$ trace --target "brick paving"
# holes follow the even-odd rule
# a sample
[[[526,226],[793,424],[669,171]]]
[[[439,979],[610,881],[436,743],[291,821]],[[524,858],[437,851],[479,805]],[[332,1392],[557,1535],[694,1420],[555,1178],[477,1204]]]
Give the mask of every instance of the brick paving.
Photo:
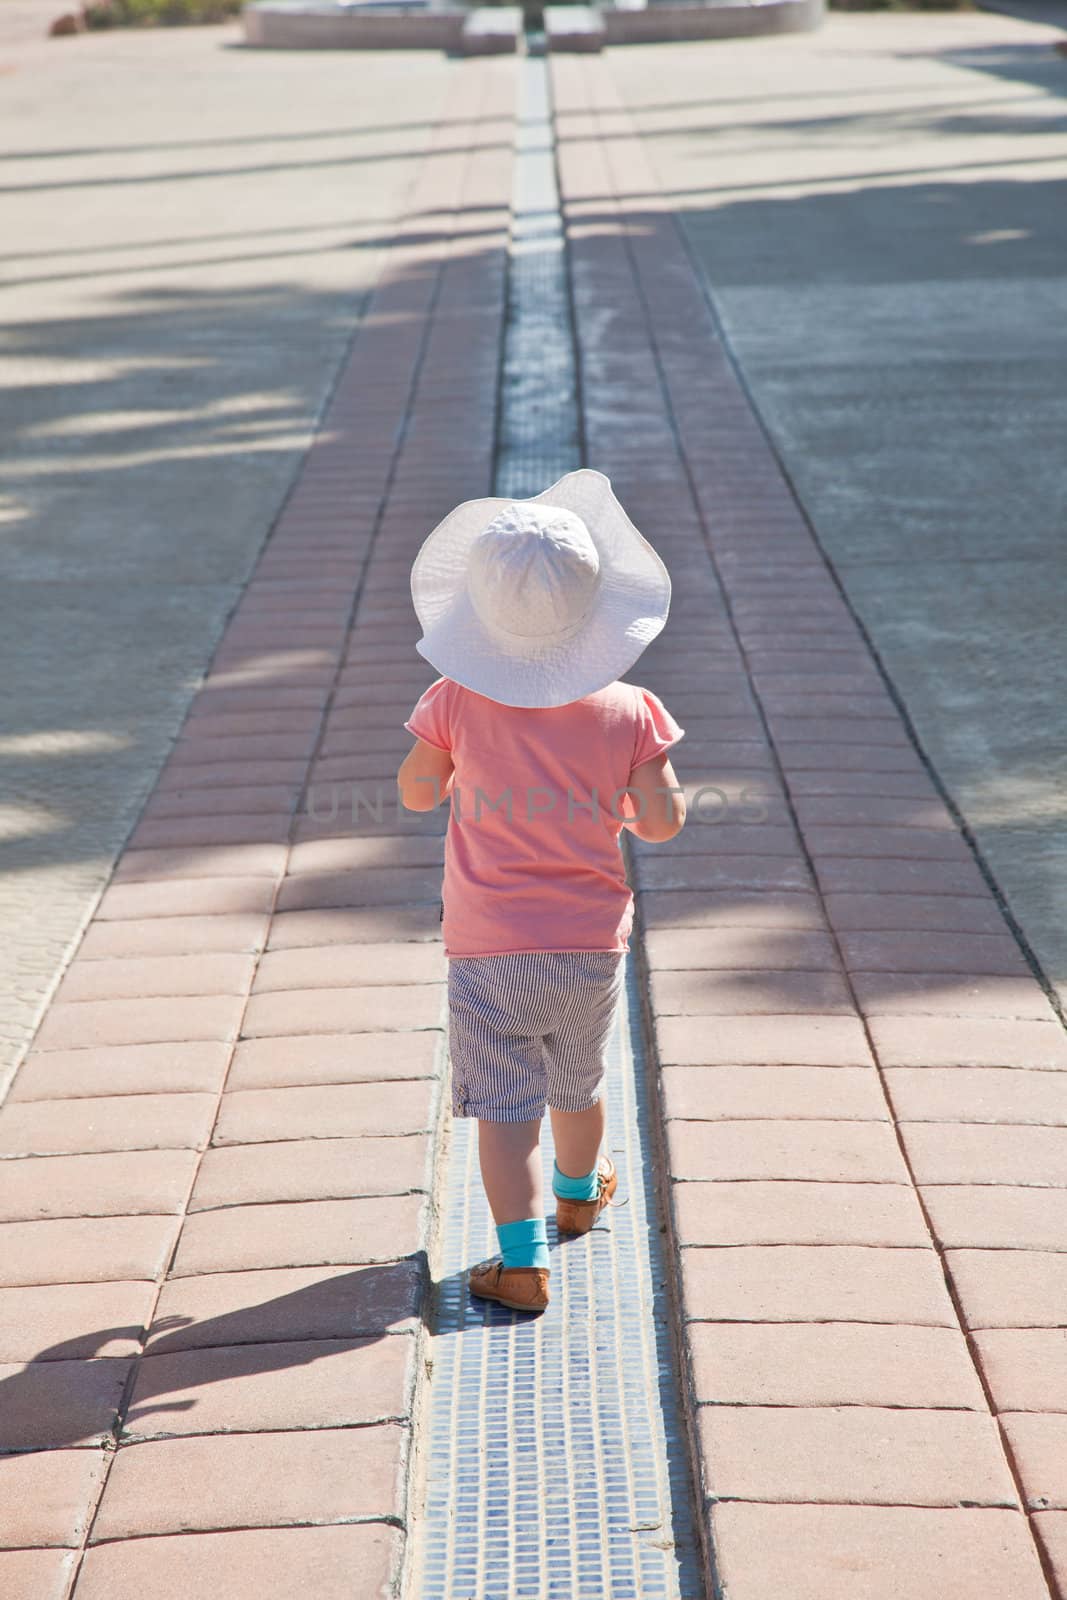
[[[381,782],[391,805],[404,716],[433,671],[417,661],[406,574],[424,531],[457,501],[489,489],[511,172],[514,64],[456,63],[449,102],[420,170],[359,333],[293,491],[233,615],[175,745],[0,1114],[0,1450],[36,1452],[0,1457],[0,1586],[7,1600],[66,1595],[172,1595],[209,1584],[222,1594],[343,1596],[384,1592],[401,1567],[417,1325],[433,1223],[431,1188],[443,997],[438,911],[442,819],[351,822],[352,784]]]
[[[432,673],[414,657],[407,569],[424,532],[449,506],[491,484],[515,97],[513,62],[457,62],[452,96],[319,433],[148,804],[0,1114],[0,1452],[0,1521],[0,1589],[14,1600],[173,1595],[194,1587],[270,1596],[384,1594],[402,1573],[420,1309],[433,1250],[443,982],[437,920],[442,816],[389,822],[351,813],[351,785],[391,785],[407,710]],[[612,81],[610,59],[553,62],[561,190],[569,240],[587,453],[667,558],[676,582],[672,621],[639,670],[688,727],[677,765],[689,791],[722,789],[727,818],[692,821],[672,848],[633,850],[655,1080],[662,1189],[677,1282],[679,1342],[709,1576],[730,1600],[887,1600],[922,1589],[933,1600],[1063,1600],[1067,1590],[1064,1194],[1063,1032],[939,799],[754,419]]]
[[[1067,282],[1051,263],[1067,256],[1067,211],[1047,202],[1067,181],[1067,130],[1063,118],[1063,0],[998,0],[1026,22],[981,7],[934,13],[916,8],[860,14],[831,10],[817,31],[708,51],[685,45],[611,52],[612,72],[705,277],[752,395],[810,518],[942,784],[991,870],[1003,900],[1067,1010],[1067,836],[1061,808],[1067,765],[1062,635],[1067,568],[1062,557],[1062,465],[1048,438],[1067,434]],[[823,790],[816,809],[841,805]],[[1011,417],[1012,445],[1004,449],[1004,419]]]
[[[588,451],[670,564],[676,588],[671,623],[641,662],[640,675],[681,713],[689,733],[676,763],[693,803],[702,784],[725,792],[730,814],[713,794],[670,851],[635,845],[634,864],[665,1133],[664,1193],[675,1247],[695,1464],[705,1508],[708,1566],[729,1599],[925,1595],[950,1600],[1067,1594],[1064,1400],[1050,1369],[1065,1354],[1062,1206],[1067,1167],[1061,1072],[1067,1061],[1062,1025],[1007,932],[981,873],[944,809],[752,412],[614,82],[609,59],[553,62],[563,200],[571,245]],[[748,789],[762,799],[764,821],[743,822]]]
[[[0,604],[0,677],[19,686],[0,703],[0,749],[6,780],[0,814],[0,1094],[6,1088],[168,754],[201,676],[294,479],[374,285],[454,70],[438,52],[378,53],[354,96],[352,57],[239,50],[240,23],[203,28],[122,29],[48,40],[43,25],[71,0],[3,0],[0,4],[0,114],[4,223],[0,268],[5,330],[0,355],[0,513],[5,539]],[[247,785],[218,795],[218,815],[206,819],[160,796],[136,843],[277,843],[288,835],[286,786],[265,784],[242,756]],[[313,710],[292,690],[275,712],[245,712],[244,733],[297,732]],[[224,711],[197,717],[199,731],[225,733]],[[229,941],[233,931],[210,917],[201,937]],[[148,930],[136,929],[134,955],[153,953]],[[197,83],[195,126],[189,119],[189,82]],[[105,929],[94,927],[91,944],[105,946]]]
[[[0,0],[0,145],[3,149],[3,345],[0,351],[0,519],[3,523],[3,582],[0,586],[0,677],[19,686],[0,703],[0,745],[6,780],[0,810],[0,1094],[6,1088],[179,730],[198,682],[294,479],[374,285],[454,70],[453,63],[431,51],[377,54],[352,94],[353,58],[235,51],[241,25],[116,30],[50,40],[42,29],[70,0]],[[217,842],[275,843],[286,836],[284,789],[257,785],[220,796]],[[215,819],[191,818],[179,833],[161,808],[140,839],[196,843]],[[190,126],[189,83],[196,81],[198,115]],[[261,714],[249,713],[248,733],[265,731]]]

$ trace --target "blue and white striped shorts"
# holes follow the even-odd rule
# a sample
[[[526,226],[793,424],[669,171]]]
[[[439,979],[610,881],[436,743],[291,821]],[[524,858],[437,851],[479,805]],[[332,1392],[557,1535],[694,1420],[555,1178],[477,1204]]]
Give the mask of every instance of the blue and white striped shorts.
[[[517,952],[479,957],[454,957],[449,961],[448,992],[453,1115],[500,1122],[539,1120],[547,1105],[573,1113],[590,1108],[601,1097],[606,1055],[624,979],[623,952]]]

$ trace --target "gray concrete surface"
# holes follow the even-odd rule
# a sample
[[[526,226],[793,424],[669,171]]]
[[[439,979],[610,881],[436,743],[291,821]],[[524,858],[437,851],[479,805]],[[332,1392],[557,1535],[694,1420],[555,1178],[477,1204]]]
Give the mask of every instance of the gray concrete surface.
[[[10,52],[14,46],[43,40],[54,20],[74,9],[73,4],[64,4],[64,0],[0,0],[0,70],[6,75],[11,68]]]
[[[1067,62],[1052,49],[1058,30],[989,13],[832,15],[821,33],[786,40],[612,51],[610,62],[706,276],[753,395],[809,513],[916,726],[921,743],[971,828],[1007,902],[1049,975],[1067,1000],[1067,555]]]
[[[0,0],[0,55],[6,89],[0,109],[0,199],[5,219],[0,254],[0,656],[0,989],[0,1083],[22,1049],[49,988],[151,786],[222,626],[279,507],[354,327],[442,101],[452,64],[436,52],[347,56],[272,55],[235,48],[236,28],[150,31],[37,41],[26,38],[24,5],[16,5],[8,36]]]
[[[1024,21],[1054,26],[1060,29],[1067,28],[1067,0],[983,0],[980,9],[1013,17]]]

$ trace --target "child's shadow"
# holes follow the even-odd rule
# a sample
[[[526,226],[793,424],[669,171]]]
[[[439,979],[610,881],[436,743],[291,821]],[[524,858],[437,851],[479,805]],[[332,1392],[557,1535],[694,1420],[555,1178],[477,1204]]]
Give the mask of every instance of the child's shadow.
[[[124,1395],[145,1329],[134,1324],[83,1331],[38,1351],[29,1362],[0,1380],[0,1452],[38,1450],[94,1442],[113,1434],[118,1420],[134,1433],[165,1432],[147,1426],[153,1417],[195,1410],[197,1390],[215,1383],[308,1365],[342,1352],[370,1347],[383,1338],[412,1327],[427,1313],[428,1272],[423,1252],[399,1262],[359,1267],[321,1280],[291,1293],[201,1320],[181,1315],[159,1318],[152,1325],[124,1414]],[[437,1334],[446,1336],[479,1323],[492,1327],[536,1320],[538,1313],[518,1312],[469,1294],[467,1267],[432,1284]],[[546,1227],[552,1256],[589,1235],[558,1234],[552,1217]]]
[[[123,1425],[129,1427],[166,1412],[187,1412],[196,1407],[197,1398],[161,1399],[163,1395],[193,1390],[218,1382],[306,1365],[344,1351],[369,1347],[416,1320],[422,1313],[427,1277],[425,1257],[422,1253],[398,1262],[360,1267],[275,1298],[202,1320],[180,1315],[158,1319],[151,1327]],[[123,1396],[136,1352],[105,1356],[108,1346],[139,1344],[146,1331],[140,1326],[119,1326],[88,1331],[42,1349],[29,1363],[0,1382],[0,1451],[25,1451],[92,1442],[112,1433],[122,1410]]]

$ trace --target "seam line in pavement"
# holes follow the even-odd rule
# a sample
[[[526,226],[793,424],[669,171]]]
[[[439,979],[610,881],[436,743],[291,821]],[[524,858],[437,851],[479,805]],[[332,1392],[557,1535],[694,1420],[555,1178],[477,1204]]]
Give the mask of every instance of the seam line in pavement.
[[[630,1052],[635,994],[631,975],[607,1071],[608,1132],[627,1204],[585,1239],[557,1240],[551,1200],[551,1129],[546,1121],[541,1141],[552,1270],[552,1304],[537,1320],[469,1297],[466,1278],[472,1262],[493,1253],[491,1216],[478,1177],[474,1119],[453,1120],[441,1204],[440,1250],[435,1258],[433,1374],[417,1439],[419,1486],[405,1591],[416,1600],[507,1600],[526,1593],[547,1600],[597,1600],[607,1594],[694,1598],[699,1591],[686,1463],[674,1445],[679,1433],[662,1289],[667,1274],[650,1211],[641,1072]],[[515,150],[515,182],[494,491],[504,498],[529,496],[580,464],[570,328],[559,310],[566,291],[565,250],[555,178],[546,65],[537,57],[522,64]]]
[[[920,1210],[928,1242],[918,1248],[933,1250],[948,1292],[949,1302],[991,1418],[995,1421],[1000,1450],[1021,1511],[1026,1518],[1035,1555],[1046,1584],[1051,1588],[1051,1570],[1033,1526],[1022,1479],[963,1311],[956,1286],[935,1231],[901,1133],[868,1017],[860,1006],[850,970],[845,961],[838,930],[826,912],[824,894],[805,833],[800,824],[787,775],[742,634],[736,620],[731,587],[720,566],[709,529],[703,497],[693,471],[674,403],[672,383],[665,367],[656,313],[648,297],[643,266],[634,244],[634,224],[618,185],[618,163],[626,157],[608,147],[622,138],[630,143],[630,157],[646,160],[640,140],[621,104],[611,106],[620,119],[609,138],[602,130],[603,98],[616,99],[608,64],[600,61],[571,69],[581,76],[585,97],[583,108],[604,146],[604,188],[597,197],[598,215],[603,215],[605,199],[614,209],[632,286],[643,315],[647,340],[660,391],[661,401],[703,543],[720,594],[734,646],[746,671],[756,714],[771,755],[793,828],[809,875],[816,888],[826,927],[833,941],[856,1016],[860,1023],[892,1124],[894,1136]],[[700,287],[701,300],[707,308],[707,292],[688,252],[682,251],[679,230],[650,182],[639,187],[650,196],[654,219],[650,229],[648,211],[642,216],[642,233],[653,233],[657,221],[666,220],[691,277]],[[662,275],[664,268],[662,247],[656,261]],[[569,226],[574,201],[564,207]],[[709,314],[710,334],[713,340],[718,331]],[[651,1015],[651,987],[646,981],[645,988]],[[587,193],[581,197],[588,207],[593,196]],[[590,87],[595,76],[600,96]],[[710,1495],[710,1505],[724,1497]],[[644,240],[644,255],[653,247]],[[863,1504],[872,1503],[865,1495]]]
[[[414,175],[405,204],[398,218],[394,242],[386,256],[381,274],[364,307],[360,321],[338,364],[328,399],[317,418],[313,439],[290,483],[285,500],[242,587],[242,593],[227,619],[212,659],[197,691],[207,686],[244,598],[245,590],[270,547],[271,537],[279,526],[309,463],[313,460],[316,443],[354,358],[358,359],[363,335],[375,324],[376,304],[389,293],[407,246],[404,234],[412,229],[419,214],[411,208],[420,186],[426,183],[443,136],[460,130],[465,173],[478,146],[476,134],[488,87],[488,78],[480,76],[482,95],[477,108],[466,117],[449,120],[447,108],[437,126],[437,137]],[[350,638],[404,444],[425,355],[434,326],[434,315],[450,254],[448,246],[437,256],[416,354],[407,379],[400,424],[378,500],[333,669],[332,683],[320,706],[315,740],[306,755],[306,776],[291,817],[284,861],[274,874],[268,917],[268,927],[278,908],[278,897],[283,883],[314,764],[326,735],[329,714],[345,664],[344,642]],[[117,1452],[115,1445],[123,1427],[143,1361],[148,1353],[143,1339],[130,1363],[117,1412],[112,1443],[104,1449],[106,1459],[94,1503],[86,1517],[81,1542],[76,1551],[69,1592],[76,1592],[86,1551],[99,1544],[123,1541],[94,1541],[93,1534]],[[191,1213],[190,1204],[207,1149],[211,1148],[226,1090],[227,1083],[241,1029],[239,1022],[229,1046],[229,1060],[217,1092],[210,1133],[202,1149],[197,1152],[169,1256],[156,1280],[156,1294],[146,1315],[145,1333],[151,1328],[163,1286],[169,1279],[180,1247],[184,1221]],[[447,209],[452,218],[452,240],[456,239],[455,224],[462,199],[460,170],[457,169],[455,195]],[[245,1010],[253,993],[254,975],[265,951],[259,948],[253,956],[253,972],[245,996]],[[401,1333],[392,1337],[410,1338],[411,1334]],[[254,1341],[261,1345],[278,1341]]]
[[[1061,1021],[1067,1026],[1067,1017],[1060,996],[1046,974],[1037,955],[1026,936],[964,816],[925,749],[903,699],[895,685],[868,628],[852,602],[838,569],[828,554],[786,462],[779,449],[731,343],[716,302],[713,288],[698,260],[682,219],[673,213],[673,227],[705,303],[714,331],[739,387],[808,535],[858,632],[926,774],[967,845],[992,897],[1029,967]],[[859,565],[845,561],[842,565]]]
[[[644,311],[664,405],[713,572],[719,588],[736,647],[749,679],[750,692],[785,796],[785,803],[803,855],[825,915],[824,899],[792,795],[786,771],[779,757],[777,741],[766,714],[762,695],[754,677],[748,652],[737,625],[731,593],[714,551],[704,509],[679,429],[668,381],[662,362],[655,322],[647,299],[639,265],[634,256],[628,222],[616,194],[634,285]],[[1031,1530],[1035,1552],[1044,1569],[1051,1590],[1051,1572],[1045,1565],[1041,1543],[1033,1533],[1025,1489],[1011,1445],[999,1416],[990,1386],[978,1357],[971,1330],[964,1315],[955,1284],[946,1264],[944,1249],[937,1237],[921,1188],[916,1179],[909,1152],[903,1139],[867,1016],[861,1009],[850,969],[846,965],[837,928],[826,916],[826,926],[837,952],[845,982],[872,1056],[900,1155],[906,1167],[928,1236],[929,1247],[935,1251],[956,1318],[990,1414],[995,1422],[1003,1453],[1021,1508]],[[904,718],[903,710],[858,619],[853,616]],[[711,310],[710,296],[702,273],[697,274],[696,266],[687,250],[686,255],[697,283],[703,289],[705,301]],[[814,531],[791,482],[787,479],[789,490],[814,541]],[[818,548],[851,616],[852,611],[842,587],[823,551]],[[758,421],[768,446],[770,441],[745,385],[740,384],[746,401]],[[933,774],[919,747],[910,723],[903,719],[924,763]],[[712,327],[722,346],[728,351],[721,329],[712,318]],[[736,382],[738,378],[737,363],[729,352]],[[785,477],[783,464],[775,454],[774,458]],[[675,220],[675,235],[683,232]],[[881,1250],[885,1245],[860,1247]],[[729,1497],[716,1496],[720,1501]]]
[[[221,617],[208,665],[191,687],[186,708],[156,772],[147,784],[141,806],[132,818],[126,834],[115,849],[110,871],[84,906],[82,916],[60,956],[51,979],[26,1027],[22,1045],[0,1075],[0,1107],[3,1103],[70,966],[112,880],[115,868],[128,849],[156,792],[156,784],[169,756],[173,753],[184,730],[199,692],[205,686],[213,659],[243,598],[244,590],[275,533],[285,517],[316,438],[333,401],[364,325],[364,320],[387,267],[388,250],[382,250],[378,274],[353,303],[354,326],[339,351],[313,412],[304,424],[308,442],[303,451],[294,457],[291,473],[260,542],[242,577],[234,579],[234,601]],[[391,217],[373,220],[370,227],[398,229],[409,208],[411,197],[418,183],[422,162],[414,166],[406,191]],[[4,283],[5,290],[19,286],[17,280]],[[61,281],[47,278],[30,281]]]
[[[1052,1594],[1052,1572],[1041,1542],[1035,1535],[1025,1486],[1011,1442],[1004,1427],[987,1377],[979,1357],[972,1330],[964,1314],[957,1287],[946,1261],[945,1248],[938,1238],[921,1187],[916,1177],[909,1150],[901,1134],[901,1120],[897,1118],[877,1046],[871,1031],[869,1018],[862,1009],[853,982],[853,971],[846,963],[838,929],[825,912],[825,902],[816,872],[815,862],[809,850],[807,840],[798,815],[785,767],[779,758],[778,741],[767,717],[762,694],[755,680],[748,652],[737,624],[731,593],[714,551],[704,509],[679,430],[668,381],[662,364],[654,318],[646,297],[639,266],[633,254],[629,227],[623,214],[623,231],[636,289],[643,308],[660,383],[663,402],[690,491],[693,504],[702,532],[705,546],[723,601],[738,652],[746,671],[757,714],[774,761],[776,773],[784,793],[785,803],[805,861],[824,912],[827,929],[836,949],[845,983],[871,1053],[899,1152],[907,1170],[928,1236],[929,1246],[936,1254],[950,1300],[976,1376],[986,1401],[989,1414],[995,1423],[1003,1454],[1020,1507],[1030,1529],[1034,1550]],[[770,439],[745,385],[741,383],[742,392],[762,431],[766,442],[786,482],[793,499],[813,541],[816,545],[848,611],[865,641],[905,724],[923,764],[942,792],[942,787],[920,747],[917,738],[898,696],[890,682],[868,636],[853,611],[838,577],[818,542],[811,524],[801,504],[794,486],[785,474],[784,465],[773,451]],[[696,272],[696,264],[686,250],[686,255],[697,283],[703,289],[705,301],[712,315],[712,326],[732,365],[735,381],[739,381],[739,368],[726,343],[722,329],[716,322],[704,275]],[[972,838],[967,833],[967,839],[1000,906],[1001,900],[999,892],[985,868]],[[1035,974],[1048,995],[1051,989],[1039,968]],[[958,812],[951,807],[962,833],[966,832]],[[676,220],[672,218],[677,236],[683,233]],[[1032,964],[1035,960],[1024,942],[1023,946]],[[891,1246],[860,1246],[874,1249],[895,1248]],[[753,1496],[728,1498],[754,1500]],[[721,1501],[729,1497],[715,1496]],[[864,1503],[878,1504],[872,1499]]]

